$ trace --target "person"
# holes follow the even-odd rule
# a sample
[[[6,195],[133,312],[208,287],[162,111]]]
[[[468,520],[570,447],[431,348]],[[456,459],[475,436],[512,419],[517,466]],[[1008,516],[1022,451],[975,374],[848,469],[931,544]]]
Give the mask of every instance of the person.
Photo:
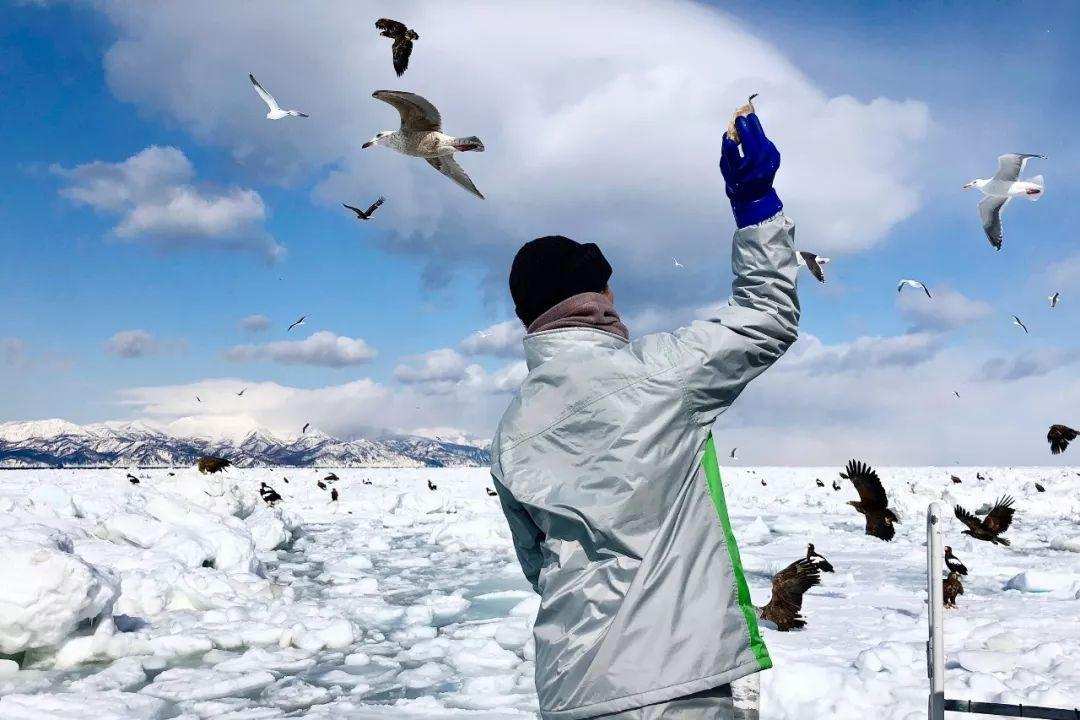
[[[541,600],[534,627],[536,683],[541,717],[550,720],[603,717],[607,720],[712,720],[732,717],[731,682],[772,666],[758,627],[726,508],[711,425],[750,382],[775,362],[796,339],[800,309],[797,297],[793,228],[772,185],[781,158],[754,113],[736,120],[742,149],[725,135],[720,165],[737,225],[732,248],[733,287],[730,301],[709,318],[672,332],[648,335],[632,341],[613,304],[610,266],[598,246],[554,235],[527,242],[515,256],[508,281],[517,316],[528,329],[524,341],[528,374],[501,420],[492,447],[491,471],[522,570]]]

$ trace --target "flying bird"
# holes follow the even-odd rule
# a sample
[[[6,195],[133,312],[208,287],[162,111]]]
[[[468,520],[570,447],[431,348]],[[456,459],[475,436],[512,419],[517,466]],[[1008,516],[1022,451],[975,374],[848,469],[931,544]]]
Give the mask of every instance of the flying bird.
[[[433,491],[437,490],[437,485],[429,479],[427,481],[427,485],[429,490]]]
[[[307,315],[302,315],[288,327],[287,332],[291,331],[294,328],[305,324]]]
[[[247,389],[246,387],[237,393],[238,398],[239,397],[242,397],[246,391]]]
[[[948,608],[956,608],[956,598],[964,592],[963,586],[956,572],[950,572],[945,580],[943,580],[943,607]]]
[[[734,447],[730,452],[730,458],[733,459],[737,459],[737,452],[738,448]]]
[[[1029,334],[1029,331],[1027,327],[1021,320],[1017,315],[1012,315],[1013,324],[1023,329],[1026,334]]]
[[[966,567],[953,553],[951,546],[945,546],[945,564],[950,572],[954,572],[965,576],[969,573]]]
[[[817,553],[813,543],[809,543],[807,547],[807,552],[806,559],[814,564],[820,572],[834,572],[834,568],[825,557]]]
[[[310,425],[310,422],[306,422],[302,428],[302,434],[305,434]]]
[[[954,393],[955,397],[959,399],[960,397],[959,392],[954,390]]]
[[[233,464],[228,460],[223,458],[212,456],[203,456],[198,459],[197,464],[197,468],[201,474],[214,474],[222,471],[231,466]]]
[[[195,397],[196,401],[201,403],[202,402],[200,397],[196,395]]]
[[[266,483],[262,481],[259,491],[261,497],[266,504],[272,507],[278,501],[282,500],[282,497],[270,486]]]
[[[419,36],[414,30],[410,29],[404,24],[398,21],[386,18],[381,18],[375,22],[375,27],[382,31],[380,35],[394,40],[392,47],[392,59],[395,72],[400,77],[407,71],[409,61],[413,48],[413,41],[418,40]]]
[[[493,489],[489,487],[485,487],[485,491],[487,496],[491,497],[495,497],[499,493]]]
[[[342,202],[344,207],[352,211],[356,214],[358,220],[369,220],[375,212],[385,201],[385,197],[381,196],[374,202],[370,205],[366,211]]]
[[[267,119],[276,120],[288,117],[309,117],[308,115],[298,110],[293,109],[283,110],[279,105],[276,99],[258,82],[253,74],[249,74],[249,78],[255,90],[262,100],[267,104],[268,108]]]
[[[820,570],[815,564],[806,558],[800,558],[776,574],[772,580],[772,594],[768,603],[757,611],[762,620],[772,623],[780,631],[788,631],[805,627],[806,622],[801,613],[803,595],[812,587],[820,584]]]
[[[330,483],[338,481],[339,477],[335,473],[331,472],[324,477],[324,481]]]
[[[1013,500],[1010,496],[1004,496],[999,500],[984,518],[980,519],[959,505],[955,506],[954,511],[955,515],[968,529],[961,532],[976,539],[1007,546],[1011,543],[1005,538],[999,536],[1010,527],[1014,513]]]
[[[828,257],[819,256],[811,252],[805,251],[799,251],[796,253],[797,265],[806,267],[817,280],[824,284],[826,280],[822,266],[831,262]]]
[[[847,502],[865,517],[865,533],[886,541],[891,541],[895,534],[894,524],[899,524],[898,518],[888,506],[888,498],[877,473],[868,464],[854,460],[850,460],[844,472],[840,473],[840,477],[851,481],[860,497],[860,501],[851,501]]]
[[[672,260],[673,260],[673,264],[675,268],[684,268],[684,267],[677,259],[673,257]]]
[[[816,483],[817,487],[825,487],[825,485],[820,479],[816,479]]]
[[[900,280],[897,288],[897,292],[900,293],[906,285],[907,286],[923,290],[928,298],[932,300],[932,295],[927,287],[923,282],[913,279],[904,278]]]
[[[1070,427],[1060,424],[1050,426],[1047,436],[1052,454],[1060,454],[1064,452],[1072,441],[1078,437],[1078,431]]]
[[[330,494],[332,502],[337,502],[339,499],[339,492],[337,488],[332,488]]]
[[[383,145],[408,156],[424,158],[434,168],[477,197],[484,198],[467,174],[453,157],[453,152],[484,151],[485,147],[477,136],[455,137],[443,133],[441,117],[434,105],[419,95],[402,91],[379,90],[373,93],[373,97],[391,105],[399,112],[401,123],[400,129],[396,131],[380,131],[370,140],[363,144],[362,148]]]
[[[1000,250],[1003,243],[1003,235],[1001,221],[1001,213],[1007,203],[1015,197],[1024,197],[1032,201],[1038,200],[1044,192],[1044,181],[1042,175],[1037,175],[1029,181],[1020,181],[1019,177],[1030,157],[1046,159],[1044,155],[1020,153],[1000,155],[998,161],[999,165],[996,174],[991,179],[975,179],[964,185],[963,189],[976,188],[982,192],[985,197],[980,201],[978,207],[984,231],[989,242],[996,250]]]
[[[1056,291],[1048,297],[1049,305],[1051,309],[1055,308],[1059,301],[1060,296],[1060,292]]]

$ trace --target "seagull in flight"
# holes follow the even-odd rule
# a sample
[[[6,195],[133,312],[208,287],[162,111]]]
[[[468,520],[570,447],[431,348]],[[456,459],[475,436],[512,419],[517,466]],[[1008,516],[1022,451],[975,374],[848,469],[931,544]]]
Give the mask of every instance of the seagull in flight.
[[[310,422],[307,423],[306,422],[302,429],[302,434],[305,434],[310,425]]]
[[[906,285],[907,286],[923,290],[928,298],[932,300],[932,296],[926,285],[922,282],[917,280],[905,278],[900,280],[897,288],[897,292],[900,293]]]
[[[960,396],[958,392],[954,390],[954,394],[959,400]]]
[[[370,205],[366,211],[350,205],[342,203],[344,207],[352,211],[356,214],[358,220],[369,220],[377,209],[385,202],[385,197],[381,196],[375,202]]]
[[[736,447],[732,449],[730,453],[730,458],[733,459],[737,459],[737,452],[738,448]]]
[[[831,262],[828,257],[819,256],[814,253],[806,251],[798,251],[796,254],[797,264],[806,267],[817,280],[822,283],[826,282],[825,276],[822,266]]]
[[[196,401],[201,403],[202,402],[200,397],[196,395],[195,397]]]
[[[964,185],[963,189],[978,188],[985,196],[978,205],[984,231],[989,242],[996,250],[1000,250],[1003,240],[1001,213],[1007,203],[1015,197],[1023,197],[1031,201],[1036,201],[1042,196],[1045,187],[1042,175],[1038,175],[1027,181],[1020,181],[1019,177],[1029,159],[1034,158],[1046,159],[1044,155],[1023,153],[1012,153],[999,156],[998,161],[999,165],[996,174],[991,179],[975,179]]]
[[[1055,308],[1059,301],[1060,293],[1056,291],[1048,297],[1049,304],[1051,309]]]
[[[247,390],[246,386],[245,388],[238,392],[237,395],[238,397],[242,397],[246,391]]]
[[[300,326],[304,324],[306,320],[306,315],[302,315],[302,316],[288,327],[287,332],[291,331],[295,327]]]
[[[394,40],[392,47],[392,59],[395,72],[399,77],[403,75],[407,69],[413,46],[413,41],[419,39],[419,35],[413,30],[408,28],[405,24],[395,20],[386,18],[381,18],[375,22],[375,27],[382,31],[380,35]]]
[[[288,117],[309,117],[308,115],[298,110],[293,109],[283,110],[273,96],[258,82],[253,74],[249,74],[249,78],[255,90],[260,97],[268,106],[268,111],[266,118],[272,120],[276,120]]]
[[[1017,315],[1012,315],[1013,324],[1023,329],[1027,335],[1030,331]]]
[[[676,259],[678,258],[673,257],[672,260],[673,260],[673,264],[675,268],[684,268],[684,266]]]

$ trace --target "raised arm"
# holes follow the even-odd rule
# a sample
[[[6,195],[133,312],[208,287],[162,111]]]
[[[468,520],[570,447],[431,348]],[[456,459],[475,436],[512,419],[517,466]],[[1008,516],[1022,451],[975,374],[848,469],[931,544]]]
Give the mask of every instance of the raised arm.
[[[738,229],[734,235],[732,253],[733,286],[731,298],[706,320],[698,321],[675,332],[687,398],[699,423],[709,424],[740,395],[745,386],[778,359],[796,339],[800,310],[796,289],[797,264],[794,249],[794,223],[782,214],[782,205],[772,185],[780,160],[779,153],[765,135],[755,113],[735,120],[743,150],[724,134],[721,167]]]

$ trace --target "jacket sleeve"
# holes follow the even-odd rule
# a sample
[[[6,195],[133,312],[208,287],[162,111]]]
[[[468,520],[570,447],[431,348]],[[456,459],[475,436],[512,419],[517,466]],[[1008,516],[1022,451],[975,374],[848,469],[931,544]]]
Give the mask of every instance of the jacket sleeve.
[[[703,425],[711,424],[737,397],[748,383],[779,359],[797,337],[800,308],[796,290],[797,265],[794,250],[794,223],[781,212],[764,222],[736,230],[733,241],[732,256],[733,281],[731,298],[704,320],[697,321],[675,332],[677,359],[681,372],[687,399],[698,422]]]
[[[517,501],[506,487],[493,475],[493,483],[500,499],[501,506],[510,528],[517,557],[523,572],[535,592],[540,593],[538,582],[540,571],[543,565],[543,557],[541,546],[544,534],[528,514],[523,505]]]

